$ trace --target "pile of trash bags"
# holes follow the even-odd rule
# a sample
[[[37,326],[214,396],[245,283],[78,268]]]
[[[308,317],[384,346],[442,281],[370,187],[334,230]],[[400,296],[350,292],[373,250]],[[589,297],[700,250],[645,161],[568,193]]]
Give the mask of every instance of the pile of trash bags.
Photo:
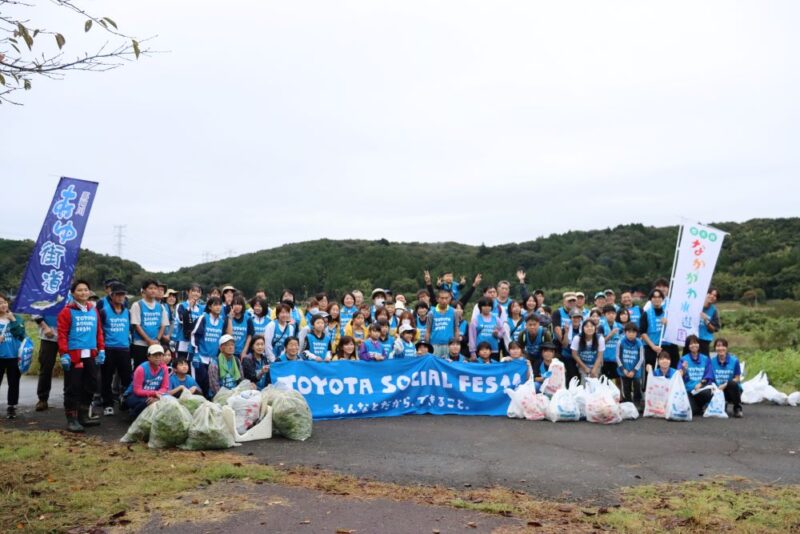
[[[742,403],[747,404],[754,404],[766,401],[780,405],[798,406],[800,403],[800,391],[796,391],[788,395],[778,390],[769,384],[769,380],[767,374],[762,370],[753,378],[742,383]]]
[[[222,388],[211,402],[202,396],[185,393],[179,399],[166,395],[143,410],[122,438],[122,442],[147,442],[150,448],[167,448],[176,447],[186,450],[201,450],[224,449],[236,446],[239,442],[271,438],[274,428],[280,435],[293,440],[305,440],[312,435],[312,416],[307,403],[301,394],[282,385],[270,386],[260,392],[248,381],[243,381],[234,389]]]

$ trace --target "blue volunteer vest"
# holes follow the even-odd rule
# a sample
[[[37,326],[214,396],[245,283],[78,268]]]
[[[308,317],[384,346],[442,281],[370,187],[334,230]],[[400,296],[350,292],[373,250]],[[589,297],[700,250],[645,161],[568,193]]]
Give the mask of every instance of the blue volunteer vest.
[[[343,336],[345,335],[344,331],[347,325],[351,320],[354,315],[358,310],[358,308],[354,306],[350,307],[342,306],[340,309],[340,326],[341,334],[339,334]]]
[[[641,317],[641,313],[642,313],[641,309],[638,305],[634,305],[627,309],[629,314],[629,318],[631,322],[632,322],[638,326],[640,323]]]
[[[605,343],[604,362],[612,362],[616,361],[616,348],[619,343],[621,338],[623,337],[621,333],[623,329],[622,325],[618,322],[614,322],[613,325],[609,325],[605,317],[601,317],[601,323],[602,331],[604,336],[608,335],[615,327],[618,331],[615,335],[608,339]]]
[[[389,336],[384,340],[380,340],[383,347],[386,355],[390,355],[392,353],[394,345],[395,338],[391,336]]]
[[[157,374],[153,374],[149,362],[143,362],[139,367],[144,369],[144,377],[142,389],[146,391],[158,391],[162,384],[164,377],[164,369],[160,367]],[[133,384],[131,383],[126,390],[123,396],[128,396],[133,393]]]
[[[72,350],[97,349],[97,340],[98,318],[97,312],[94,308],[90,308],[86,311],[74,308],[70,308],[71,318],[70,330],[68,336],[68,350]]]
[[[713,340],[714,334],[707,329],[706,323],[702,319],[699,321],[698,334],[698,339],[705,341],[709,341],[709,342]],[[703,312],[711,318],[713,317],[716,312],[716,307],[712,303],[708,308],[704,308]]]
[[[161,325],[163,311],[162,304],[156,301],[152,309],[148,307],[144,300],[139,300],[140,320],[140,326],[150,339],[156,339]],[[134,329],[134,340],[144,340]]]
[[[232,314],[231,317],[232,334],[235,341],[235,347],[234,351],[237,356],[242,354],[248,333],[248,319],[246,314],[242,314],[242,319],[236,319]]]
[[[581,361],[588,366],[593,366],[597,359],[598,349],[597,351],[596,345],[600,343],[594,343],[591,348],[587,345],[584,349],[581,350],[579,345],[578,355]]]
[[[253,359],[254,361],[256,374],[258,374],[264,366],[270,364],[266,359],[266,355],[263,359],[257,357],[253,354]],[[267,380],[269,377],[269,373],[265,373],[256,383],[257,388],[261,390],[265,388],[267,384]]]
[[[180,322],[180,310],[184,309],[188,310],[192,323],[196,322],[203,313],[201,306],[197,304],[192,308],[189,307],[189,303],[188,300],[179,305],[176,317],[175,327],[173,329],[171,339],[177,342],[185,341],[189,341],[184,334],[182,325]]]
[[[665,311],[662,307],[662,315],[657,316],[652,305],[646,312],[648,320],[648,328],[646,333],[652,342],[656,345],[660,345],[661,339],[661,328],[662,326],[659,319],[664,316]]]
[[[236,367],[236,361],[235,356],[229,360],[223,357],[222,359],[227,371],[227,376],[223,377],[221,370],[219,374],[220,380],[220,386],[230,389],[234,389],[238,383],[231,375]],[[217,360],[217,364],[219,365],[219,361]]]
[[[104,338],[104,343],[107,348],[129,349],[130,345],[130,319],[129,310],[123,307],[121,312],[117,313],[112,305],[106,305],[103,310],[104,320],[102,325]]]
[[[738,365],[738,358],[735,356],[729,353],[726,359],[725,365],[721,364],[718,356],[711,358],[711,365],[714,376],[714,382],[718,385],[724,385],[732,379],[734,378],[736,369]]]
[[[619,343],[620,351],[620,359],[622,363],[622,368],[627,371],[633,370],[639,361],[640,350],[644,343],[638,338],[631,342],[626,338],[622,338]],[[640,368],[635,376],[638,379],[642,374],[642,368]],[[620,375],[622,370],[618,370]]]
[[[318,338],[312,330],[305,338],[307,347],[306,349],[316,356],[324,359],[327,353],[330,349],[331,338],[330,334],[326,331],[322,338]]]
[[[431,336],[429,342],[435,345],[446,345],[453,336],[455,326],[456,314],[454,308],[448,306],[445,312],[440,312],[437,305],[433,310],[429,317],[428,321],[433,321],[431,325]]]
[[[507,318],[507,322],[510,334],[511,341],[517,340],[519,336],[525,329],[526,324],[524,316],[522,316],[519,321],[515,324],[513,319],[509,317]]]
[[[383,345],[380,341],[374,343],[371,339],[367,339],[364,343],[367,352],[371,357],[380,356],[385,356],[384,352]]]
[[[497,352],[499,348],[499,340],[492,335],[495,330],[497,318],[493,315],[488,319],[484,319],[483,315],[479,315],[477,320],[476,329],[476,340],[475,344],[476,346],[482,342],[486,341],[490,344],[492,352]]]
[[[217,319],[216,324],[212,324],[211,314],[207,312],[203,314],[204,330],[203,336],[197,342],[198,348],[198,352],[201,356],[208,357],[216,357],[219,352],[219,340],[222,335],[225,322],[221,315]]]
[[[681,362],[679,365],[679,370],[685,360],[688,364],[688,367],[685,372],[685,383],[687,391],[691,391],[704,377],[709,361],[708,356],[701,354],[698,355],[698,359],[695,363],[690,354],[686,354],[681,358]]]
[[[259,335],[264,336],[267,326],[271,321],[269,314],[269,312],[262,317],[260,317],[253,315],[252,318],[252,322],[254,330],[254,335]]]
[[[4,330],[0,327],[0,332],[4,336],[4,340],[0,345],[0,358],[7,359],[15,359],[18,357],[17,350],[17,345],[16,341],[9,330],[11,323],[7,323]]]
[[[395,358],[410,358],[416,356],[416,348],[414,342],[401,341],[402,345],[403,345],[403,349],[402,353],[395,354]]]
[[[272,341],[273,354],[274,354],[276,358],[281,356],[284,352],[286,339],[294,335],[295,330],[295,326],[289,322],[282,330],[277,319],[274,319],[274,331]]]
[[[541,347],[544,331],[544,327],[538,325],[536,335],[531,339],[530,333],[526,330],[523,337],[525,345],[525,352],[530,357],[538,358],[541,354]]]

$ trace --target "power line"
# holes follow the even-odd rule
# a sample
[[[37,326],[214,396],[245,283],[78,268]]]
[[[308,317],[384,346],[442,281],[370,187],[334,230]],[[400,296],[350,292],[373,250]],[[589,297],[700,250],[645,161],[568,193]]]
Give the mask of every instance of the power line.
[[[124,232],[128,225],[114,225],[115,247],[116,255],[121,258],[123,250],[123,239],[125,236]]]

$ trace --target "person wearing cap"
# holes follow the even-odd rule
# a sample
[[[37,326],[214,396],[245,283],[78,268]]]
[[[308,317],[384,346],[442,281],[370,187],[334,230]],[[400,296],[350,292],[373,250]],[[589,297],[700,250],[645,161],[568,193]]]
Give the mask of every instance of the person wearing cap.
[[[384,346],[380,340],[381,329],[379,324],[373,323],[368,327],[369,338],[364,341],[359,348],[359,358],[364,361],[382,361],[386,359],[387,355]]]
[[[164,297],[160,300],[165,307],[167,312],[169,324],[162,337],[161,341],[164,346],[168,346],[173,339],[173,337],[176,327],[176,309],[178,297],[177,296],[177,291],[167,288],[164,293]]]
[[[552,320],[554,335],[554,339],[557,346],[561,348],[561,340],[564,339],[564,332],[569,329],[572,322],[571,318],[571,314],[577,303],[577,298],[575,292],[564,292],[562,296],[562,306],[555,310],[552,315]]]
[[[236,342],[234,337],[229,334],[224,334],[219,339],[219,353],[217,357],[211,360],[208,370],[209,390],[209,398],[212,398],[223,387],[230,389],[234,388],[243,380],[243,374],[241,365],[239,358],[235,357],[235,350]]]
[[[48,402],[52,384],[52,377],[58,353],[57,324],[57,314],[51,314],[49,315],[35,315],[31,317],[38,327],[38,333],[40,342],[38,352],[39,370],[37,388],[37,393],[38,401],[35,407],[36,411],[44,411],[48,409]]]
[[[431,344],[424,341],[419,341],[415,344],[416,350],[416,356],[418,357],[423,356],[427,356],[432,354],[432,350],[433,348]]]
[[[216,358],[219,352],[219,340],[226,332],[226,322],[221,315],[222,305],[220,297],[210,297],[206,304],[204,312],[196,322],[191,335],[191,339],[193,352],[192,363],[195,378],[203,392],[209,394],[209,376],[208,371],[212,360]]]
[[[586,307],[586,298],[584,293],[580,291],[575,293],[576,301],[575,307],[582,312],[584,321],[588,316],[590,311],[588,307]]]
[[[370,316],[371,322],[375,322],[375,313],[377,309],[383,308],[386,298],[386,293],[384,289],[379,288],[375,288],[371,294],[372,305],[370,309]]]
[[[122,284],[119,280],[115,278],[110,278],[105,280],[103,284],[106,295],[102,298],[97,301],[97,306],[98,310],[102,309],[105,305],[110,305],[110,302],[112,294],[112,287],[116,284]],[[127,297],[125,303],[126,309],[128,306]]]
[[[570,322],[568,326],[563,329],[562,337],[560,340],[560,358],[564,363],[567,382],[573,378],[579,376],[578,366],[572,355],[572,343],[580,334],[582,329],[583,317],[583,313],[577,309],[573,309],[570,315]]]
[[[159,291],[157,281],[150,279],[145,279],[142,284],[142,299],[133,303],[130,309],[130,318],[133,331],[133,341],[131,349],[131,354],[135,368],[142,364],[147,358],[147,347],[155,344],[159,344],[165,330],[169,326],[169,322],[166,307],[156,298]]]
[[[169,390],[169,371],[163,362],[164,350],[160,344],[154,344],[147,347],[147,360],[138,366],[133,373],[133,379],[123,395],[125,403],[132,421],[149,405],[161,399]]]
[[[600,291],[601,292],[597,292],[594,296],[594,307],[602,310],[606,303],[606,297],[604,292]]]
[[[607,289],[603,291],[606,298],[606,305],[610,305],[614,306],[615,311],[619,311],[620,307],[615,301],[616,298],[615,293],[612,289]]]
[[[426,322],[426,329],[424,339],[432,345],[432,354],[442,358],[446,358],[448,353],[448,346],[449,340],[458,336],[458,322],[455,309],[450,306],[449,303],[452,297],[450,291],[443,289],[439,289],[437,296],[437,303]]]
[[[111,298],[103,308],[99,309],[100,319],[106,346],[106,358],[101,367],[101,393],[105,416],[114,415],[114,396],[112,392],[112,383],[115,372],[118,376],[123,392],[130,385],[132,378],[132,373],[130,351],[130,333],[131,325],[129,311],[125,305],[127,290],[122,284],[116,283],[109,288]]]
[[[311,361],[322,362],[326,362],[332,360],[332,337],[326,326],[326,318],[327,314],[323,315],[322,312],[313,316],[310,321],[311,329],[305,328],[300,335],[300,342],[303,349],[302,354],[304,359]]]
[[[416,356],[416,348],[414,343],[415,331],[414,327],[406,324],[401,324],[398,330],[398,337],[395,341],[392,353],[390,357],[395,359],[408,358]]]

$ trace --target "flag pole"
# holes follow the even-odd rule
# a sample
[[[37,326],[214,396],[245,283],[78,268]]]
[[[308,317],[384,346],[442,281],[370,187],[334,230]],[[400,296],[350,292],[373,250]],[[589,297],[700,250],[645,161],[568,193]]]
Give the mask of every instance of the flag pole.
[[[676,243],[675,251],[672,270],[668,292],[667,299],[670,300],[671,296],[675,273],[677,267],[677,263],[679,255],[679,249],[683,231],[684,229],[684,222],[679,227],[678,235]],[[661,349],[666,325],[662,324],[659,339],[659,349]],[[665,301],[665,310],[664,308],[665,319],[669,320],[667,316],[668,307]]]

